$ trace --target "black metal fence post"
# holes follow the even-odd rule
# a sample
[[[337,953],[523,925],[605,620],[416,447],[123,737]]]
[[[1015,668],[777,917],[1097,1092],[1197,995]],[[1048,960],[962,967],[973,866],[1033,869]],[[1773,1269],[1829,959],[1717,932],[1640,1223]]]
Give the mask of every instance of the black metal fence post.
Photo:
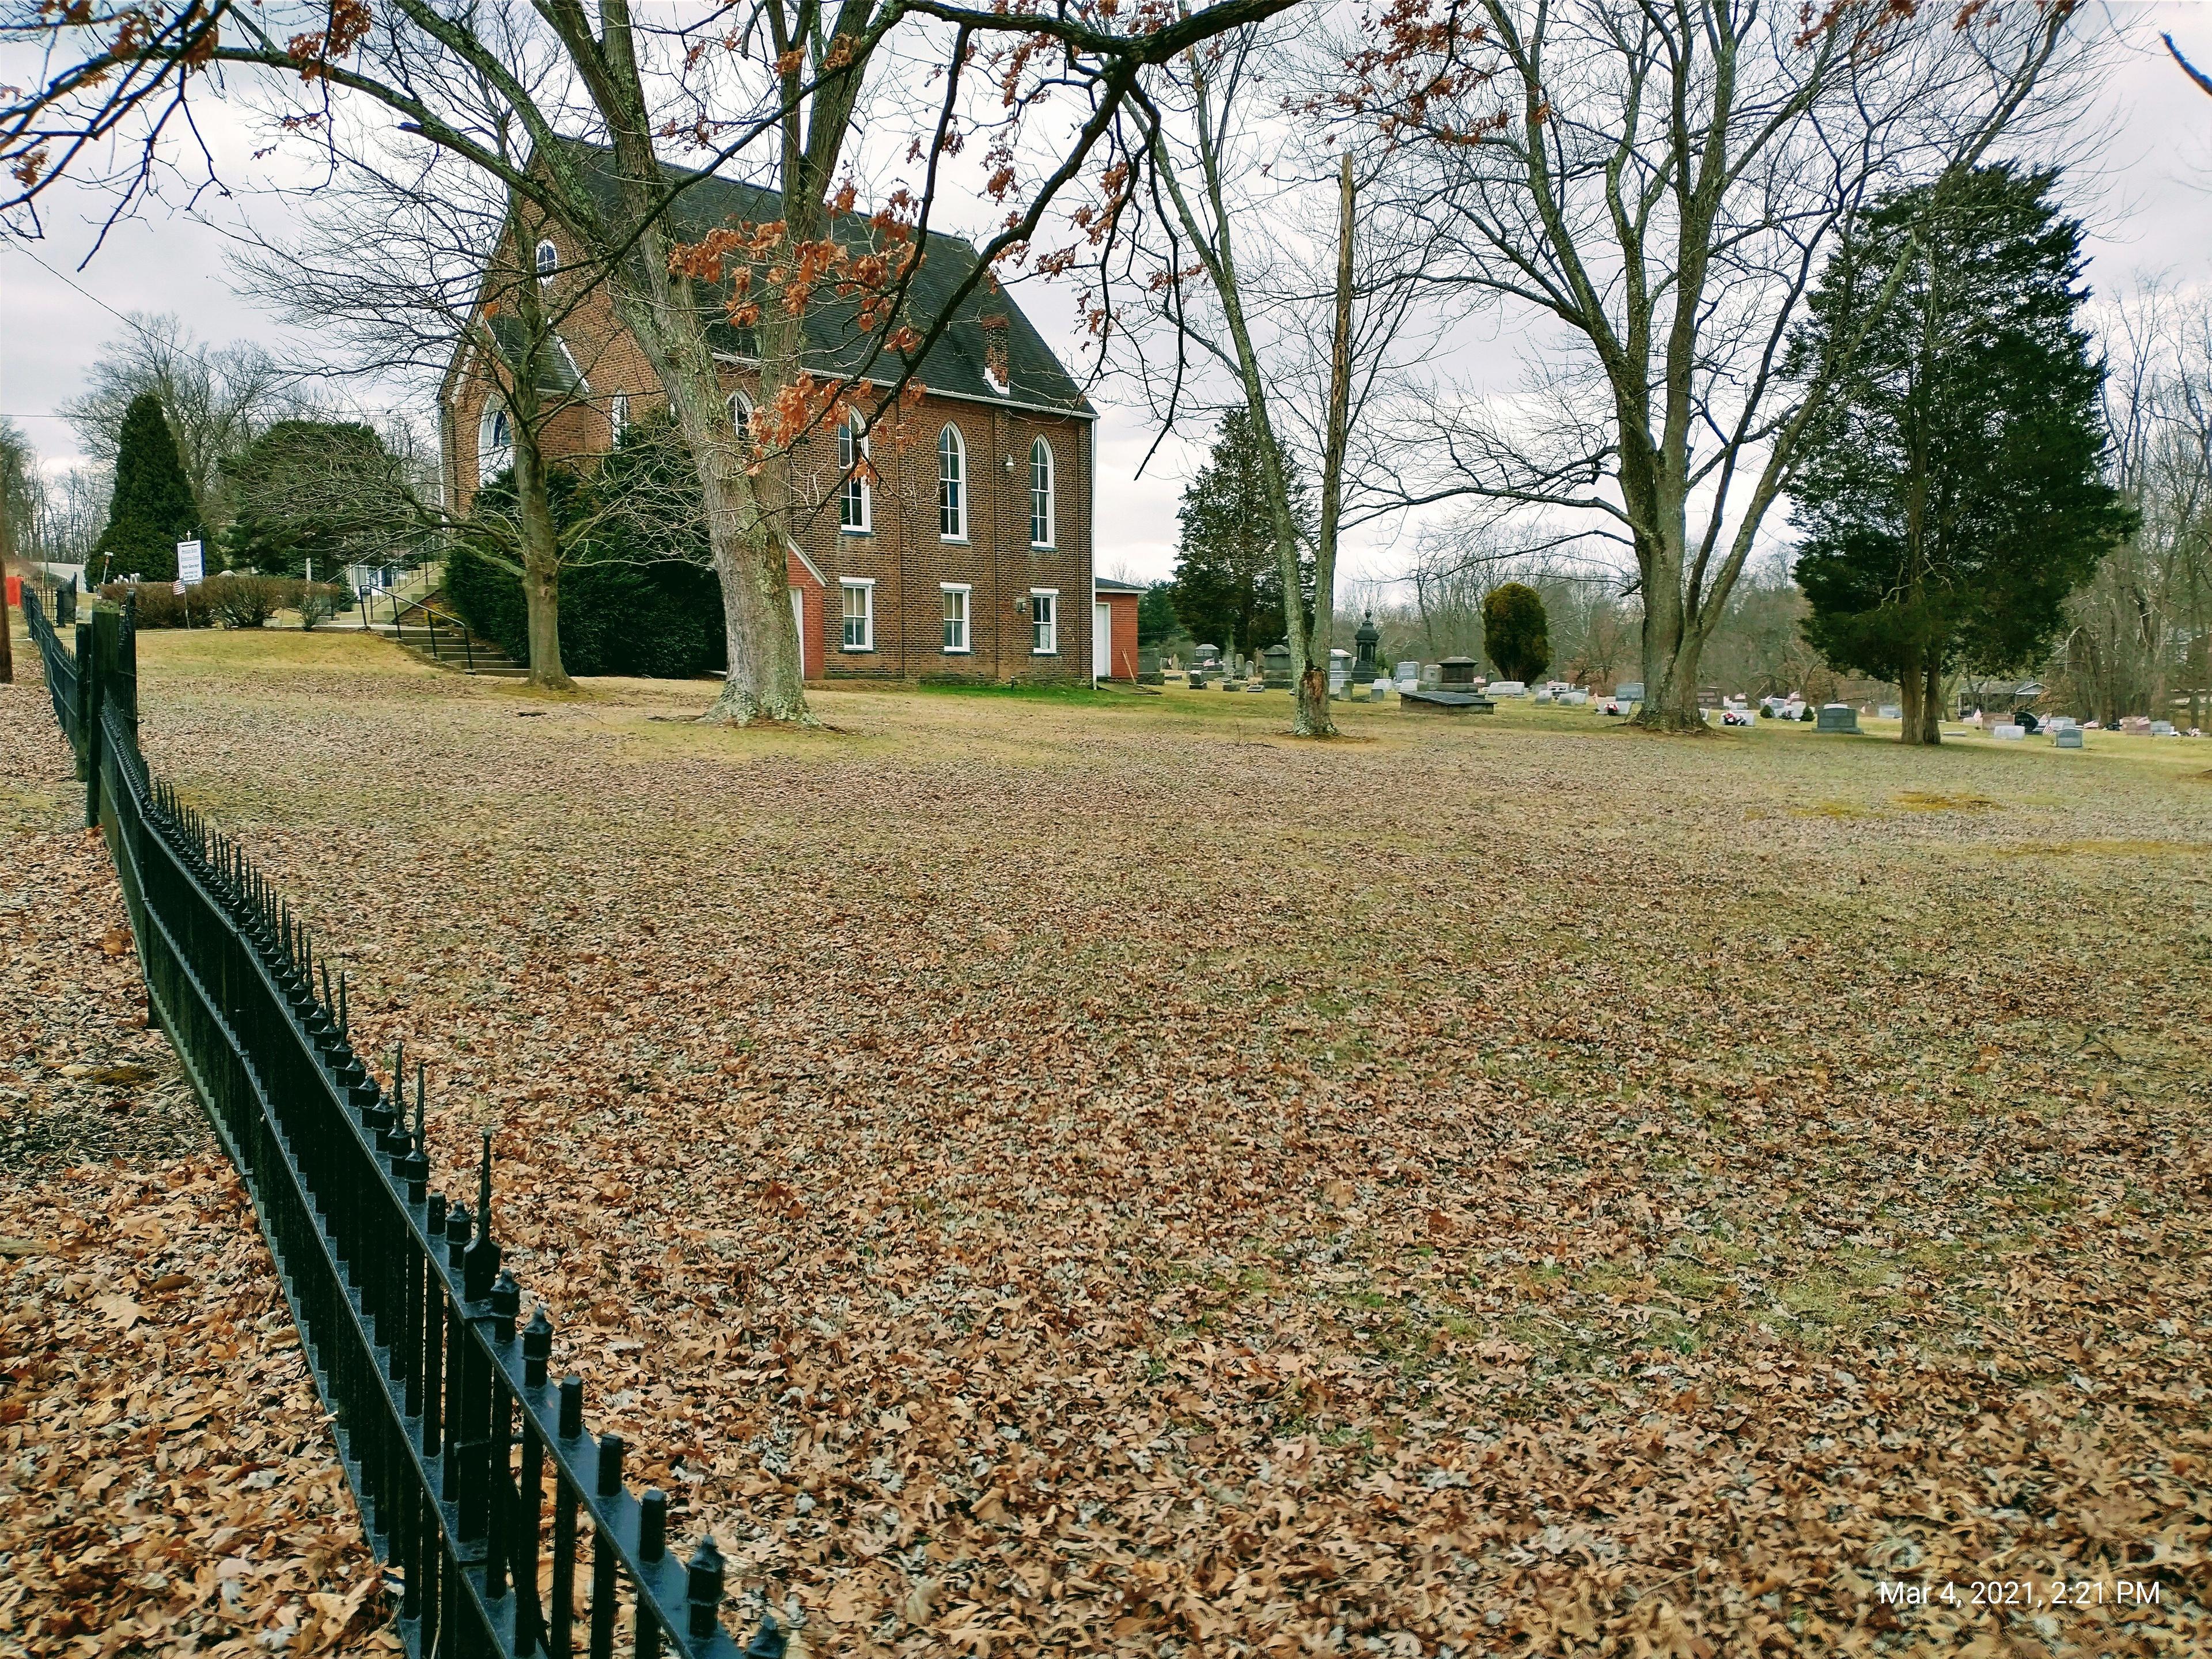
[[[578,1540],[588,1527],[592,1553],[586,1627],[593,1656],[611,1655],[625,1589],[630,1598],[635,1652],[645,1659],[741,1659],[720,1622],[722,1562],[710,1539],[680,1568],[666,1552],[666,1501],[658,1492],[635,1502],[622,1483],[622,1442],[586,1434],[580,1378],[547,1385],[554,1330],[542,1304],[518,1333],[522,1292],[494,1238],[489,1138],[483,1144],[476,1215],[429,1190],[423,1081],[418,1064],[413,1133],[408,1133],[401,1056],[380,1089],[350,1048],[345,979],[332,980],[314,937],[238,845],[149,772],[139,744],[137,635],[130,615],[103,606],[79,628],[72,653],[33,592],[23,607],[46,675],[54,715],[76,751],[88,791],[88,817],[106,836],[140,957],[149,1003],[245,1182],[281,1279],[374,1548],[400,1577],[397,1629],[416,1659],[572,1659]],[[769,1619],[744,1654],[776,1659],[784,1638]],[[544,1554],[545,1484],[553,1485],[550,1560]]]

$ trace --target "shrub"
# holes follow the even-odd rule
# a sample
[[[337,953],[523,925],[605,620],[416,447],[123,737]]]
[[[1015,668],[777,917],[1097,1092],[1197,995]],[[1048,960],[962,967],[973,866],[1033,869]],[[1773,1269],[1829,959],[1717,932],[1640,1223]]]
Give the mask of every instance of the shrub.
[[[299,613],[302,631],[308,631],[338,611],[351,607],[352,597],[343,587],[328,584],[301,582],[289,585],[296,590],[290,606]]]
[[[223,574],[202,585],[210,592],[214,609],[226,627],[236,629],[259,629],[294,597],[289,590],[296,586],[275,577]]]
[[[1483,615],[1486,653],[1503,678],[1534,684],[1551,664],[1547,613],[1540,597],[1534,588],[1518,582],[1504,584],[1485,596]]]
[[[216,620],[206,583],[191,586],[183,596],[176,593],[172,584],[165,582],[125,583],[112,582],[103,585],[99,592],[102,600],[120,606],[127,598],[136,596],[135,625],[142,629],[215,627]]]

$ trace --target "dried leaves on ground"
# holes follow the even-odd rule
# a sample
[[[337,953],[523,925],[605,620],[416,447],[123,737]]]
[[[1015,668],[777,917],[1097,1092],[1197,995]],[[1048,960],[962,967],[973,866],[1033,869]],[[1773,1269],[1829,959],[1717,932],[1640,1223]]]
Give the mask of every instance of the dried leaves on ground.
[[[499,1227],[637,1476],[676,1494],[681,1533],[713,1527],[744,1591],[803,1608],[816,1653],[2194,1653],[2212,1648],[2204,1584],[2212,1527],[2204,951],[2212,793],[2173,750],[2113,738],[2081,754],[1964,744],[1926,753],[1794,730],[1663,742],[1565,709],[1431,725],[1355,707],[1341,744],[1291,744],[1282,697],[823,693],[834,732],[737,732],[684,724],[702,690],[609,682],[562,702],[430,672],[368,640],[147,639],[144,732],[157,764],[253,847],[351,974],[365,1046],[403,1038],[431,1064],[434,1155],[457,1192],[479,1128],[496,1133]],[[1974,1583],[2028,1579],[2043,1604],[1978,1605]],[[2052,1605],[2051,1581],[2096,1587],[2087,1607]]]
[[[143,994],[112,866],[82,824],[83,798],[36,681],[0,688],[0,786],[11,818],[0,825],[0,929],[4,929],[0,1035],[0,1655],[348,1654],[392,1650],[378,1568],[368,1558],[289,1313],[247,1201],[158,1031],[145,1030]]]

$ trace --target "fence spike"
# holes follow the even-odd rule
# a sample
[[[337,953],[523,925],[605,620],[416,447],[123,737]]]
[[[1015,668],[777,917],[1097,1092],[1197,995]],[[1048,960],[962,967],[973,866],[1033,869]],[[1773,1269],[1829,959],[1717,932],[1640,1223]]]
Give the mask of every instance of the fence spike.
[[[482,1135],[482,1151],[478,1193],[477,1225],[481,1237],[488,1242],[491,1237],[492,1133],[485,1130]]]
[[[326,1011],[335,1012],[337,1004],[333,994],[327,963],[318,963],[323,1003]]]
[[[337,1018],[340,1036],[349,1039],[349,1028],[347,972],[342,967],[337,984]]]
[[[724,1562],[710,1533],[703,1535],[686,1569],[686,1595],[689,1632],[693,1639],[704,1640],[714,1633],[724,1591]],[[763,1623],[763,1634],[773,1624],[772,1614]]]
[[[427,1156],[426,1122],[427,1106],[426,1066],[418,1059],[416,1068],[416,1131],[418,1146],[422,1146]]]
[[[546,1382],[553,1330],[544,1301],[540,1298],[536,1306],[532,1318],[522,1333],[526,1387],[542,1388]]]

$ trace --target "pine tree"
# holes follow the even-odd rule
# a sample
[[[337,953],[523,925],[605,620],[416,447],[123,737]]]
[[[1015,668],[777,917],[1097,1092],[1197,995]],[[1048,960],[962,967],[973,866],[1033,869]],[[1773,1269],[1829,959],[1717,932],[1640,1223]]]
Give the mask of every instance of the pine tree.
[[[311,561],[318,580],[337,581],[347,562],[383,550],[392,541],[392,526],[404,520],[405,508],[397,497],[393,464],[377,433],[363,423],[290,420],[276,422],[240,453],[222,462],[222,473],[238,511],[222,538],[225,560],[234,568],[249,568],[265,574],[304,577]]]
[[[1249,413],[1240,406],[1224,414],[1207,462],[1184,491],[1178,515],[1180,532],[1172,600],[1176,613],[1198,641],[1251,655],[1285,637],[1283,590],[1255,432]],[[1303,481],[1291,476],[1294,510],[1302,526],[1310,530],[1311,508]]]
[[[2026,667],[2049,648],[2067,599],[2132,522],[2100,471],[2105,439],[2098,404],[2105,370],[2075,318],[2084,301],[2080,223],[2062,217],[2050,198],[2056,173],[1997,165],[1887,197],[1832,261],[1809,301],[1810,319],[1792,343],[1790,368],[1801,374],[1863,335],[1835,398],[1810,430],[1792,491],[1802,548],[1795,573],[1812,606],[1804,632],[1831,663],[1900,684],[1905,743],[1936,743],[1942,678],[1958,666],[1998,673]],[[1879,289],[1903,261],[1903,279],[1885,307]]]
[[[94,575],[100,580],[134,574],[149,580],[173,580],[178,574],[176,544],[197,535],[201,517],[157,395],[147,392],[131,400],[120,426],[110,520],[94,550]]]

